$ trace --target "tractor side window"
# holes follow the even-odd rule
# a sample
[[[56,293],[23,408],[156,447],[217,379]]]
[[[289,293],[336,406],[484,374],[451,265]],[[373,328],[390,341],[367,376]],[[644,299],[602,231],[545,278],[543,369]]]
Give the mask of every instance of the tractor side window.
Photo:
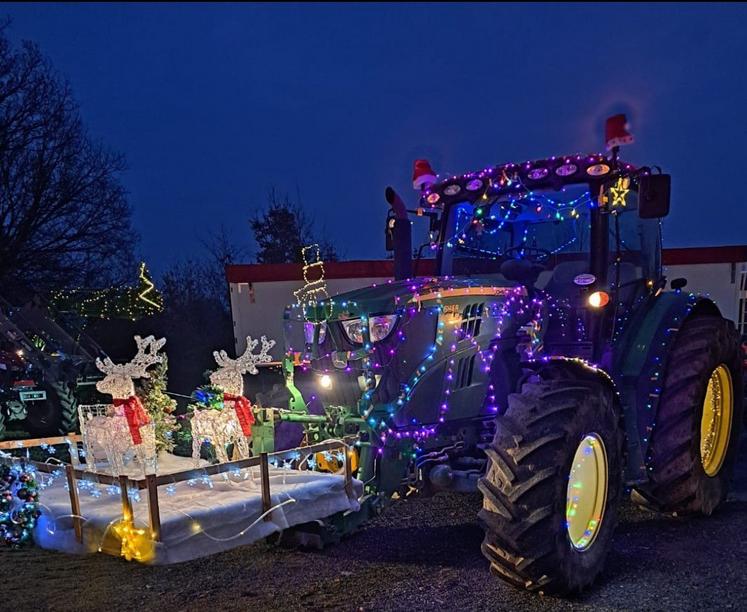
[[[640,219],[635,208],[613,214],[610,225],[610,262],[619,261],[635,268],[636,278],[657,279],[660,275],[661,264],[659,255],[660,229],[658,219]]]

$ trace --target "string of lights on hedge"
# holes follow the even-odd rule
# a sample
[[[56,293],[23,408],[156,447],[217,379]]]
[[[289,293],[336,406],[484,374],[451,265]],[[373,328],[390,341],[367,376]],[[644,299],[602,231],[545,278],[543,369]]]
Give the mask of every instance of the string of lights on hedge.
[[[79,289],[61,290],[52,294],[51,303],[58,310],[62,312],[74,312],[84,317],[102,319],[129,319],[134,321],[140,318],[156,314],[163,309],[163,298],[155,286],[144,262],[139,265],[137,286],[120,288],[116,287],[98,290]]]

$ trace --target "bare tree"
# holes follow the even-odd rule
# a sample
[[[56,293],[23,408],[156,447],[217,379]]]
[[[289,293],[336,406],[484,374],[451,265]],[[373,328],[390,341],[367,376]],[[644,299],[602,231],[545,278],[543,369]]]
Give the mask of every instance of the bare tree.
[[[209,284],[209,290],[212,295],[220,298],[221,303],[226,312],[230,312],[230,294],[225,271],[226,266],[237,263],[248,257],[246,249],[231,239],[224,225],[221,224],[217,230],[207,232],[207,238],[201,239],[202,246],[207,254],[207,259],[199,264],[204,270],[205,279]]]
[[[265,210],[256,212],[250,220],[250,225],[258,248],[256,256],[257,263],[297,263],[302,261],[302,248],[313,243],[319,243],[322,257],[327,260],[336,260],[338,256],[333,244],[325,238],[318,239],[314,230],[313,222],[306,213],[299,194],[294,202],[285,194],[281,196],[273,186],[268,193],[268,205]]]
[[[123,159],[89,137],[83,125],[69,85],[58,77],[36,45],[25,41],[18,49],[12,46],[6,35],[8,21],[0,24],[0,284],[5,288],[31,287],[40,290],[70,286],[99,286],[119,280],[121,275],[134,269],[133,234],[130,224],[131,211],[119,178],[124,166]]]

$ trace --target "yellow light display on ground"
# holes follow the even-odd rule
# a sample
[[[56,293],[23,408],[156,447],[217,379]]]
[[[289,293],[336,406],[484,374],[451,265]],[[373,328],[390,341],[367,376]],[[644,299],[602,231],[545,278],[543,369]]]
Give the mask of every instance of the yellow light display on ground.
[[[148,562],[155,557],[155,543],[152,537],[149,529],[136,528],[131,519],[124,518],[113,526],[113,531],[121,543],[121,555],[128,561]]]

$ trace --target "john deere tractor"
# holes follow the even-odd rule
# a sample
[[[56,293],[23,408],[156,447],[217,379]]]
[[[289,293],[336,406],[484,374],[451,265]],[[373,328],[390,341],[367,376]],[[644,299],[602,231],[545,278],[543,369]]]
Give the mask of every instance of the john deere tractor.
[[[517,587],[548,593],[572,593],[589,586],[600,573],[610,545],[624,491],[632,491],[637,502],[664,512],[711,514],[725,498],[734,461],[742,415],[741,361],[738,334],[713,301],[684,291],[685,279],[666,280],[662,272],[660,226],[669,209],[670,177],[659,170],[623,163],[614,148],[611,154],[561,156],[523,163],[507,163],[439,181],[426,161],[416,164],[417,205],[409,209],[392,189],[388,189],[387,241],[394,251],[394,280],[329,298],[307,300],[286,310],[285,404],[259,419],[254,450],[270,450],[277,420],[302,423],[308,442],[347,436],[355,442],[357,477],[365,483],[364,511],[371,513],[390,497],[410,491],[482,491],[483,552],[493,573]],[[410,216],[428,221],[430,239],[413,262]]]

